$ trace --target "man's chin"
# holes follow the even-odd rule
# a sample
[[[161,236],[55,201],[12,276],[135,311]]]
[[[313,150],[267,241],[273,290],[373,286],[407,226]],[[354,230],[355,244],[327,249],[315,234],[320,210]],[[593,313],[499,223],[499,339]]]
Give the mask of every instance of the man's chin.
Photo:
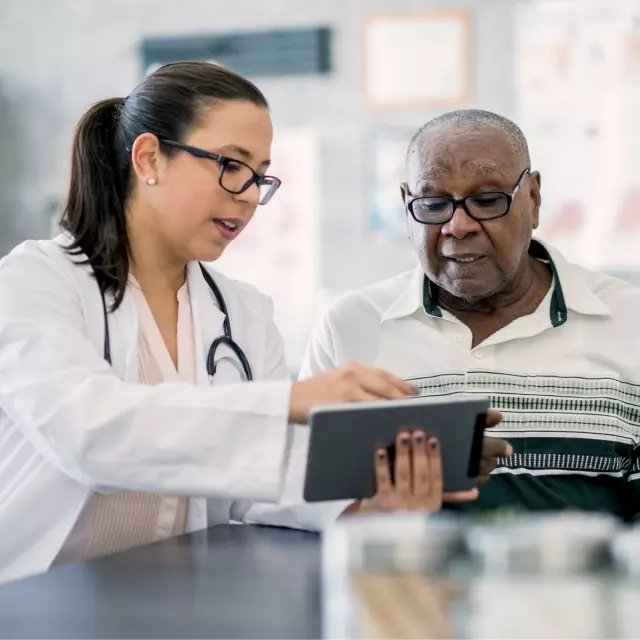
[[[467,306],[472,306],[479,305],[483,302],[491,298],[496,293],[489,291],[485,291],[467,290],[465,289],[455,293],[449,293],[449,295],[454,297],[463,302]]]
[[[447,299],[455,298],[465,304],[463,306],[473,306],[478,305],[487,300],[500,293],[501,287],[497,286],[495,282],[491,283],[484,281],[468,279],[445,282],[439,285],[441,296]]]

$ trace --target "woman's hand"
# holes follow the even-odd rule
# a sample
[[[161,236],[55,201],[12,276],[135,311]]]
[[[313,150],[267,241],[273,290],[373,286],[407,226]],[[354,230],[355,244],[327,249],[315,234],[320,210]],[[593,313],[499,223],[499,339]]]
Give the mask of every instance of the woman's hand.
[[[332,371],[301,382],[294,383],[291,394],[289,418],[291,422],[303,424],[307,422],[309,411],[317,405],[348,403],[354,402],[405,398],[417,395],[416,390],[407,382],[382,370],[354,363],[342,366]]]
[[[396,451],[393,481],[387,451],[384,447],[377,449],[374,455],[374,463],[377,491],[372,498],[358,501],[351,505],[343,512],[341,517],[351,515],[377,511],[404,510],[428,512],[435,512],[441,509],[443,501],[468,501],[476,499],[478,495],[477,488],[471,491],[443,494],[442,467],[440,449],[437,439],[428,436],[420,429],[411,433],[404,431],[399,433],[396,439]]]

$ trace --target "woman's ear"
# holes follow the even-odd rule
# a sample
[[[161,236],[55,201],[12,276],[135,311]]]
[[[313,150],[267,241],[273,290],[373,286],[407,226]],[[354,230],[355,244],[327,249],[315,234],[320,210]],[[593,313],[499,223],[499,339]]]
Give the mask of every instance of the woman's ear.
[[[164,164],[164,157],[161,152],[158,138],[154,135],[150,133],[144,133],[137,137],[132,146],[131,155],[132,166],[135,172],[137,177],[140,181],[153,186],[161,181],[161,175]]]

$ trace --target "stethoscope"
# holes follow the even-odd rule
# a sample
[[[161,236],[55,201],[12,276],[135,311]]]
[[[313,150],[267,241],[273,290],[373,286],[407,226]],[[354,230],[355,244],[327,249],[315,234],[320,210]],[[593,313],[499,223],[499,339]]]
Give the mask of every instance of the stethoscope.
[[[221,345],[225,345],[233,351],[240,363],[247,381],[253,381],[252,369],[242,348],[233,340],[228,311],[221,291],[206,268],[200,262],[199,264],[202,274],[208,286],[216,301],[218,307],[224,315],[223,328],[223,334],[213,341],[208,352],[206,364],[207,371],[210,382],[216,373],[217,365],[215,358],[216,351]],[[108,319],[108,314],[104,291],[100,287],[100,292],[102,300],[104,323],[104,359],[111,364],[110,337]]]

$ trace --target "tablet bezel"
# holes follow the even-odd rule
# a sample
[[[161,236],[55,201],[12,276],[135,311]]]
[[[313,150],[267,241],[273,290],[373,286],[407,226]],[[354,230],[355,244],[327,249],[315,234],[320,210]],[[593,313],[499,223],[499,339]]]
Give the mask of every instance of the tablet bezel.
[[[304,488],[304,499],[308,502],[361,499],[371,497],[375,489],[373,455],[376,448],[386,446],[392,457],[395,438],[399,430],[420,428],[439,439],[442,454],[444,491],[466,491],[476,487],[489,402],[486,397],[475,397],[452,400],[422,396],[405,400],[382,401],[325,406],[314,409],[309,416],[309,443]]]

